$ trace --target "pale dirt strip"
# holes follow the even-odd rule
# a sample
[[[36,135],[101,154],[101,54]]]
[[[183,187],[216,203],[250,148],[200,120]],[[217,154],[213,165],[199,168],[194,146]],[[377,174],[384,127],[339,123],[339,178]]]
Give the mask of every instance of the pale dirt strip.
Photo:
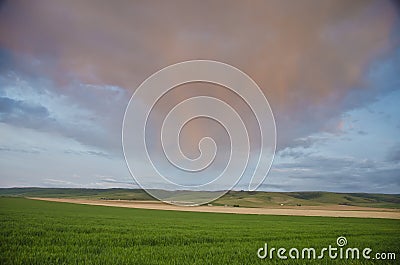
[[[28,198],[31,199],[49,201],[91,205],[106,206],[143,209],[164,210],[180,211],[201,212],[223,213],[246,214],[271,215],[307,216],[345,217],[371,218],[400,219],[400,210],[396,209],[370,208],[365,207],[339,206],[334,205],[330,206],[301,206],[301,209],[292,207],[272,208],[253,208],[235,207],[213,206],[206,206],[188,207],[171,205],[159,202],[147,201],[105,200],[72,199],[66,198]]]

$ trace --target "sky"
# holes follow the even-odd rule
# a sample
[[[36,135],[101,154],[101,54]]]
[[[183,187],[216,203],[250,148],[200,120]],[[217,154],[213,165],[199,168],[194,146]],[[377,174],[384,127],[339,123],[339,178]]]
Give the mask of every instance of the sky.
[[[187,60],[204,59],[227,63],[245,72],[257,83],[268,100],[274,114],[277,132],[277,145],[275,158],[269,174],[259,189],[270,191],[314,191],[400,193],[400,43],[400,6],[393,1],[250,1],[110,1],[56,1],[46,0],[24,1],[0,1],[0,187],[75,187],[84,188],[137,187],[125,163],[121,142],[122,121],[129,99],[140,84],[148,77],[166,66]],[[165,112],[172,105],[201,91],[231,103],[247,118],[246,107],[222,88],[203,85],[188,85],[186,89],[178,89],[170,93],[168,104],[161,104],[155,114]],[[187,153],[196,156],[198,140],[212,132],[220,132],[205,121],[201,121],[188,127],[183,135],[182,144]],[[229,146],[222,134],[215,136],[220,142],[223,151]],[[245,177],[234,189],[243,189],[249,179]],[[154,125],[152,133],[155,138],[157,133]],[[153,151],[155,156],[161,156],[161,152]]]

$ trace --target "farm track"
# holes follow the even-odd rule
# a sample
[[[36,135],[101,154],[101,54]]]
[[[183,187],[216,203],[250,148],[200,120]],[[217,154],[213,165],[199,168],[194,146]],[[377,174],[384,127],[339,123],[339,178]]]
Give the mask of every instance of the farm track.
[[[30,197],[29,199],[48,201],[80,204],[117,207],[160,210],[180,211],[201,212],[223,213],[244,214],[273,215],[306,216],[344,217],[370,218],[400,219],[400,210],[396,209],[376,208],[337,205],[319,206],[296,206],[298,207],[287,206],[264,208],[225,207],[223,206],[203,206],[191,207],[177,206],[159,202],[157,201],[138,201],[116,200],[96,200],[82,199],[60,198],[44,198]]]

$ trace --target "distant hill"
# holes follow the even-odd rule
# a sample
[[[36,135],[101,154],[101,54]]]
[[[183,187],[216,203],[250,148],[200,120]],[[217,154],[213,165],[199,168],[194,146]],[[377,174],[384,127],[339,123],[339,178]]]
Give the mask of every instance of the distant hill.
[[[155,200],[144,191],[140,189],[122,189],[118,188],[108,189],[92,189],[70,188],[34,188],[0,188],[0,196],[9,196],[32,197],[61,198],[76,198],[99,199],[113,199],[136,200]]]
[[[400,194],[380,194],[358,193],[343,193],[321,192],[271,192],[257,191],[253,192],[243,191],[231,191],[212,203],[214,205],[226,205],[244,207],[271,207],[284,205],[287,206],[312,206],[335,205],[346,205],[366,207],[389,208],[400,208]],[[140,189],[90,189],[68,188],[0,188],[0,196],[38,197],[57,198],[79,198],[105,200],[156,200]],[[193,193],[189,191],[182,195],[183,196]]]

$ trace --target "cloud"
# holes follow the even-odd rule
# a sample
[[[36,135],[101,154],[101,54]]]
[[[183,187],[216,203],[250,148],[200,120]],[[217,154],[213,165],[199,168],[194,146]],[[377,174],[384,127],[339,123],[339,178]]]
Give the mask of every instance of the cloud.
[[[278,136],[278,155],[281,159],[273,169],[276,173],[274,188],[317,187],[331,186],[345,189],[356,186],[362,173],[373,183],[372,172],[385,174],[392,180],[383,183],[399,188],[393,180],[394,172],[387,164],[380,164],[375,159],[365,160],[347,156],[339,160],[330,154],[319,154],[316,149],[323,149],[327,140],[350,135],[349,122],[343,115],[348,111],[366,106],[383,95],[398,89],[400,61],[399,36],[399,9],[392,1],[304,1],[300,2],[268,1],[202,1],[135,2],[131,1],[60,1],[40,0],[33,2],[16,0],[1,3],[0,15],[0,128],[6,127],[6,135],[27,134],[32,143],[14,148],[4,144],[2,165],[7,165],[4,153],[16,155],[17,150],[28,150],[38,142],[56,138],[51,142],[62,155],[57,160],[79,167],[81,175],[97,173],[96,163],[102,163],[101,170],[107,171],[109,162],[114,170],[123,164],[120,139],[123,114],[131,94],[148,76],[170,64],[193,59],[210,59],[229,63],[244,71],[258,83],[267,97],[275,114]],[[243,117],[255,142],[259,141],[255,129],[256,123],[247,106],[233,94],[210,86],[195,86],[178,89],[166,97],[168,104],[161,104],[152,118],[159,122],[174,104],[194,95],[209,92],[234,106]],[[196,153],[198,140],[207,135],[219,134],[219,130],[202,121],[186,128],[182,135],[183,150]],[[374,136],[374,130],[357,128],[355,132],[364,139]],[[222,133],[213,137],[223,145],[219,150],[229,149]],[[159,124],[149,128],[153,136],[158,136]],[[8,164],[8,176],[14,177],[13,168]],[[102,181],[92,180],[85,184],[101,185]],[[66,177],[56,167],[50,172]],[[396,150],[388,159],[397,162]],[[155,148],[149,151],[159,155],[161,151]],[[301,178],[315,180],[310,182],[301,182]],[[78,148],[67,148],[72,142]],[[343,187],[338,180],[349,185]],[[19,159],[27,159],[20,153]],[[117,157],[118,163],[109,157]],[[36,175],[43,174],[37,168]],[[351,176],[347,182],[344,176]],[[282,177],[278,183],[277,176]],[[367,184],[362,188],[369,189]]]
[[[362,130],[359,130],[357,133],[360,135],[368,135],[368,133]]]
[[[82,185],[69,181],[62,180],[58,179],[47,178],[46,180],[45,178],[43,183],[47,184],[46,185],[46,186],[53,187],[61,187],[59,186],[66,187],[82,187]]]
[[[74,150],[68,149],[63,152],[67,154],[82,155],[87,155],[98,156],[108,158],[112,158],[114,157],[109,154],[101,151],[86,150],[82,151],[83,150]]]
[[[73,83],[61,90],[49,79],[9,72],[0,77],[0,121],[18,127],[32,128],[40,131],[64,135],[88,146],[104,149],[104,153],[109,152],[121,156],[120,143],[120,135],[124,106],[129,99],[125,96],[125,90],[111,86],[101,86],[86,84]]]
[[[0,152],[14,152],[23,153],[34,154],[38,154],[44,151],[43,150],[42,148],[19,148],[4,146],[0,146]]]
[[[75,78],[84,83],[109,84],[133,90],[149,75],[167,65],[189,59],[213,59],[229,63],[245,71],[260,85],[268,98],[276,115],[279,137],[279,148],[285,148],[298,138],[307,137],[310,133],[326,129],[326,123],[346,109],[353,108],[375,98],[365,77],[372,61],[385,56],[396,47],[396,27],[399,22],[398,11],[390,1],[333,1],[292,3],[268,1],[255,1],[250,5],[242,1],[228,2],[194,2],[178,1],[163,3],[122,1],[115,3],[101,1],[95,4],[90,1],[64,1],[58,2],[42,0],[34,3],[10,1],[3,8],[3,14],[0,20],[0,45],[15,53],[25,54],[36,61],[37,67],[25,69],[30,72],[52,76],[60,88]],[[13,58],[14,63],[18,65],[18,58]]]
[[[394,162],[399,163],[400,161],[400,144],[396,144],[398,145],[393,146],[389,151],[387,155],[387,160],[391,162]]]
[[[109,183],[114,184],[121,184],[128,185],[132,187],[138,187],[133,180],[119,180],[114,178],[108,177],[101,177],[101,182]]]
[[[295,152],[293,162],[286,162],[279,158],[272,169],[267,183],[263,185],[263,189],[270,190],[275,190],[281,186],[281,190],[288,191],[310,190],[319,191],[337,191],[348,192],[355,191],[389,193],[398,193],[400,186],[400,182],[398,173],[400,169],[399,165],[394,165],[393,163],[382,161],[377,161],[370,159],[363,159],[351,157],[337,157],[317,155],[308,155],[302,156]]]
[[[0,122],[4,122],[17,125],[22,125],[36,128],[40,127],[43,123],[48,121],[49,117],[49,113],[47,109],[40,105],[35,105],[28,102],[23,101],[19,100],[15,100],[7,97],[0,97]]]

